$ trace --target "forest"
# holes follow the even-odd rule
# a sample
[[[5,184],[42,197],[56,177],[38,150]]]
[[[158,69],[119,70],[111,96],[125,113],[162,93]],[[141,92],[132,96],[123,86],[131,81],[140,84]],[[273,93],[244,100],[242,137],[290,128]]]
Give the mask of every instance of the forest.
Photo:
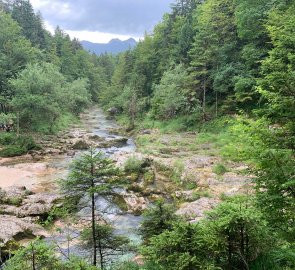
[[[57,133],[68,128],[72,122],[78,122],[80,114],[93,105],[100,106],[120,123],[136,139],[136,146],[151,157],[157,149],[163,154],[173,154],[172,148],[160,146],[156,136],[182,136],[183,147],[199,148],[195,139],[186,146],[188,136],[196,136],[206,144],[215,146],[222,161],[213,168],[220,179],[228,170],[224,164],[240,163],[248,166],[242,173],[252,178],[247,192],[233,196],[220,195],[218,205],[209,211],[197,222],[188,222],[186,218],[175,213],[181,201],[170,195],[168,200],[156,198],[150,207],[143,211],[141,225],[138,233],[143,241],[135,246],[124,236],[117,235],[111,225],[98,223],[95,208],[95,195],[108,197],[114,188],[121,186],[136,187],[130,178],[142,175],[146,182],[150,181],[151,175],[146,169],[147,165],[131,157],[123,169],[115,167],[111,160],[92,149],[73,163],[67,180],[60,184],[65,212],[53,215],[64,218],[78,212],[79,202],[87,193],[91,207],[91,224],[81,232],[82,241],[93,250],[91,260],[75,257],[62,260],[50,246],[38,238],[27,246],[13,251],[13,255],[3,266],[4,270],[36,269],[49,270],[85,269],[144,270],[186,270],[209,269],[242,270],[295,269],[295,0],[175,0],[169,13],[165,14],[152,33],[146,33],[134,49],[115,55],[103,54],[98,56],[85,51],[77,39],[73,39],[57,26],[53,35],[44,28],[41,14],[36,14],[28,0],[2,1],[0,7],[0,123],[3,128],[11,127],[14,132],[0,132],[0,157],[18,156],[40,147],[34,137]],[[156,164],[174,184],[182,188],[198,190],[197,197],[213,197],[197,187],[188,188],[192,183],[181,178],[183,164],[175,162],[171,169]],[[112,264],[109,257],[133,251],[140,259]],[[154,137],[145,134],[154,130],[158,131]]]

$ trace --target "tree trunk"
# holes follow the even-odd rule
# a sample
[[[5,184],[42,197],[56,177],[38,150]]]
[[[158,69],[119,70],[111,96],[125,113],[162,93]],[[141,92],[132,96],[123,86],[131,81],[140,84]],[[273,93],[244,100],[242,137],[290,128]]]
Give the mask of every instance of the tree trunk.
[[[233,253],[232,248],[232,241],[231,236],[229,230],[228,232],[228,248],[227,246],[228,250],[228,265],[227,269],[231,270],[232,268],[232,251]]]
[[[32,245],[32,269],[35,270],[36,270],[35,259],[35,252],[33,244]]]
[[[91,214],[92,227],[93,253],[93,265],[96,266],[97,264],[97,253],[96,236],[95,218],[95,204],[94,187],[94,178],[93,180],[94,174],[94,165],[95,164],[91,163],[91,177],[92,175],[91,184],[92,189],[91,198]]]
[[[92,206],[91,204],[92,210],[92,230],[93,246],[93,265],[96,266],[97,264],[97,258],[96,260],[97,256],[96,243],[96,236],[95,219],[95,197],[93,193],[91,196],[92,202]]]
[[[101,270],[105,269],[104,268],[104,261],[103,256],[101,242],[99,238],[98,241],[98,245],[100,246],[98,246],[100,258],[100,264]]]

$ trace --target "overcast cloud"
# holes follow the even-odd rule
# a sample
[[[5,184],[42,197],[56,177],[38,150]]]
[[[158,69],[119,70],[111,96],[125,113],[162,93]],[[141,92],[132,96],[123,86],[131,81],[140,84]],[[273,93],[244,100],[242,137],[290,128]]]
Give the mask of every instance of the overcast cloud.
[[[151,32],[153,28],[161,19],[164,13],[169,11],[170,4],[174,0],[30,0],[36,10],[40,10],[47,24],[53,26],[59,25],[63,29],[67,30],[73,33],[82,32],[86,33],[93,32],[101,32],[119,36],[142,37],[145,31]]]

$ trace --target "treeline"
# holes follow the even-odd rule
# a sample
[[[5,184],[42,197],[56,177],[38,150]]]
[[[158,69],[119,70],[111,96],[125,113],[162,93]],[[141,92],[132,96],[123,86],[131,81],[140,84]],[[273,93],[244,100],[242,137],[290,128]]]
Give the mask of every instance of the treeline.
[[[182,117],[187,128],[201,121],[205,121],[224,114],[234,114],[241,111],[248,113],[253,113],[253,109],[266,109],[262,112],[267,114],[275,121],[286,121],[289,116],[294,113],[294,65],[293,61],[294,47],[293,31],[294,27],[294,2],[285,0],[263,0],[259,1],[245,0],[208,0],[204,1],[192,0],[178,0],[172,6],[171,12],[163,17],[163,21],[156,26],[153,33],[146,34],[144,38],[133,51],[129,51],[121,55],[113,76],[111,86],[105,90],[102,96],[102,102],[106,107],[115,106],[131,119],[135,116],[139,119],[148,111],[153,119],[168,120]]]
[[[134,50],[121,54],[115,69],[110,86],[102,92],[101,101],[106,108],[114,107],[116,112],[127,117],[132,129],[137,123],[139,127],[155,127],[176,121],[175,130],[198,129],[208,127],[208,122],[212,119],[210,130],[217,133],[228,125],[227,134],[231,139],[228,143],[228,149],[237,161],[249,162],[253,179],[253,192],[244,200],[234,199],[225,203],[209,214],[208,218],[196,225],[190,225],[177,222],[169,225],[161,233],[161,227],[156,227],[152,236],[144,244],[142,249],[147,265],[136,269],[294,269],[295,209],[295,85],[295,41],[294,37],[295,21],[295,2],[286,0],[259,1],[245,0],[177,0],[172,6],[171,12],[165,15],[161,23],[156,26],[152,34],[147,34]],[[151,219],[151,223],[159,219],[160,215]],[[130,265],[125,269],[132,269]]]
[[[99,92],[109,83],[115,61],[109,55],[96,56],[85,51],[76,39],[71,40],[64,31],[57,27],[53,36],[44,28],[42,19],[40,14],[35,14],[31,4],[28,0],[20,0],[6,1],[2,0],[0,4],[0,83],[1,124],[7,124],[12,121],[16,125],[18,121],[21,128],[31,131],[54,132],[66,125],[73,116],[77,115],[92,102],[97,102],[99,98]]]

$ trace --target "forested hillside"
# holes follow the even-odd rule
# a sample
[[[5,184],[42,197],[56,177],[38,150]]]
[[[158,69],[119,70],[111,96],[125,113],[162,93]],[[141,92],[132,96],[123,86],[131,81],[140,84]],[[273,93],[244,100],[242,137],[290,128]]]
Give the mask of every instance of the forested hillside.
[[[66,124],[70,117],[78,115],[90,103],[99,99],[99,92],[107,85],[113,67],[113,59],[106,55],[99,57],[87,53],[76,39],[72,40],[61,28],[57,27],[53,36],[45,29],[40,14],[35,14],[29,1],[1,1],[0,18],[1,22],[0,37],[1,70],[0,74],[1,78],[0,92],[2,113],[11,113],[15,124],[18,117],[20,128],[33,131],[52,132]],[[5,124],[4,118],[0,123]],[[0,117],[5,118],[5,114]]]
[[[256,116],[259,111],[274,123],[286,124],[292,120],[294,104],[294,90],[292,84],[294,43],[293,36],[294,16],[293,18],[294,5],[293,1],[251,1],[215,0],[201,1],[189,0],[187,1],[177,1],[173,4],[171,13],[165,15],[162,22],[155,27],[153,34],[147,34],[134,50],[121,55],[113,77],[111,87],[105,90],[102,97],[102,103],[115,106],[126,114],[130,114],[130,97],[134,96],[136,107],[136,112],[138,119],[148,111],[153,119],[166,120],[182,117],[189,128],[200,121],[206,121],[218,116],[242,112]],[[288,125],[288,130],[292,133],[292,127]]]
[[[255,175],[253,185],[256,195],[253,202],[232,201],[222,205],[210,214],[207,221],[196,226],[176,225],[159,235],[148,239],[143,254],[161,269],[239,269],[294,269],[294,259],[295,161],[294,157],[295,143],[295,61],[295,5],[294,1],[275,0],[271,1],[233,0],[178,0],[172,5],[172,9],[155,28],[153,33],[147,34],[134,50],[121,54],[109,87],[102,92],[101,101],[106,108],[114,107],[122,119],[132,128],[159,128],[165,131],[197,131],[209,137],[213,135],[215,139],[207,142],[215,143],[216,147],[222,146],[222,155],[231,160],[247,162],[250,166],[249,174]],[[156,148],[159,140],[152,136],[150,143]],[[243,211],[239,212],[237,207],[243,207]],[[147,143],[144,136],[141,143]],[[261,236],[268,230],[267,236]],[[263,249],[271,245],[272,249]],[[244,235],[246,226],[248,232]]]
[[[57,245],[53,248],[39,239],[22,248],[14,242],[8,243],[0,254],[4,270],[80,270],[84,269],[147,270],[196,270],[200,269],[251,270],[295,270],[295,0],[175,0],[171,5],[171,11],[163,16],[163,20],[132,49],[115,56],[104,54],[99,56],[85,52],[77,39],[72,39],[58,26],[53,35],[44,29],[41,14],[35,14],[29,0],[0,1],[0,128],[9,131],[0,134],[0,156],[21,155],[39,147],[33,139],[58,132],[77,122],[79,114],[93,104],[98,104],[125,126],[124,136],[134,136],[137,153],[120,152],[115,163],[96,150],[100,147],[107,151],[128,142],[128,138],[115,137],[123,131],[119,128],[92,135],[87,131],[77,138],[61,137],[61,144],[76,144],[83,150],[90,146],[83,140],[88,133],[95,146],[72,163],[69,175],[58,184],[62,197],[40,222],[42,226],[54,226],[56,220],[68,229],[66,249]],[[131,244],[127,237],[120,236],[99,211],[97,200],[103,198],[119,208],[122,216],[142,215],[140,228],[136,232],[141,240]],[[68,232],[74,222],[83,246],[92,256],[70,257],[70,242],[77,239]],[[0,188],[0,204],[19,207],[22,203],[11,199],[7,200]],[[132,253],[137,256],[128,262],[115,261],[119,255]],[[191,216],[179,213],[184,204],[192,206]],[[88,114],[88,124],[99,119],[104,122],[104,118]],[[78,220],[85,203],[87,219]],[[136,204],[135,212],[129,211],[130,201]],[[204,208],[198,213],[200,202],[209,202]],[[99,135],[113,131],[106,140]],[[137,206],[141,203],[146,206],[146,210]],[[22,200],[30,193],[25,190]]]

